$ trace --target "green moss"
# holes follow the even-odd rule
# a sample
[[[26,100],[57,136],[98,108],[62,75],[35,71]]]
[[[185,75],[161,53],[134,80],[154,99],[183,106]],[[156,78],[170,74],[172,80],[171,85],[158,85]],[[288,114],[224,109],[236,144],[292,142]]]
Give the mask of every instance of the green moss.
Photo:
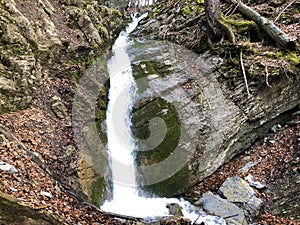
[[[172,66],[171,65],[167,65],[162,63],[158,61],[154,61],[151,60],[147,61],[142,61],[138,63],[135,63],[131,64],[135,80],[146,77],[150,75],[158,75],[161,77],[163,77],[173,72],[168,69]]]
[[[181,10],[182,14],[186,16],[190,15],[191,14],[191,10],[189,6],[184,6]]]
[[[299,63],[299,59],[296,53],[297,52],[289,52],[285,57],[285,59],[295,64],[298,64]]]
[[[231,62],[236,66],[240,65],[240,60],[236,58],[231,58]]]
[[[132,133],[139,139],[146,139],[150,137],[149,123],[151,119],[158,117],[164,121],[166,127],[165,136],[159,145],[148,151],[136,151],[136,163],[140,169],[139,173],[143,174],[142,167],[156,164],[164,160],[170,156],[178,146],[181,134],[181,126],[177,110],[173,105],[160,98],[155,99],[150,101],[144,105],[140,105],[138,109],[133,112],[132,119]],[[185,167],[172,177],[160,183],[144,187],[145,190],[149,191],[149,190],[157,195],[164,196],[170,196],[180,192],[186,188],[188,175],[187,167]],[[142,149],[145,147],[137,143],[138,149]],[[161,171],[153,171],[153,173],[157,173],[158,177]],[[150,135],[155,135],[156,133]]]
[[[254,21],[246,20],[235,20],[227,19],[226,22],[226,24],[232,25],[230,26],[233,27],[237,33],[242,33],[248,31],[252,29],[256,29],[257,27],[256,23]]]
[[[187,163],[185,166],[171,177],[159,183],[154,184],[142,187],[142,189],[143,189],[149,193],[153,194],[154,196],[167,197],[173,197],[173,196],[181,194],[187,191],[188,191],[189,185],[189,180],[190,172],[188,168],[188,167]]]
[[[93,40],[90,44],[91,47],[95,50],[99,49],[99,45],[95,42]]]
[[[99,178],[95,180],[92,184],[91,188],[92,188],[91,200],[92,204],[97,205],[95,206],[100,207],[100,203],[101,203],[105,196],[106,190],[106,183],[104,178],[103,177],[99,177]]]
[[[155,148],[150,151],[138,151],[136,155],[137,157],[137,165],[149,165],[157,163],[163,160],[169,156],[177,146],[179,137],[181,133],[181,129],[176,108],[161,98],[157,98],[144,106],[133,112],[132,120],[133,126],[133,133],[137,138],[142,139],[146,139],[150,136],[149,123],[151,119],[157,117],[161,118],[165,122],[167,129],[165,138],[159,146]],[[143,148],[143,146],[139,146],[139,148]]]
[[[275,57],[278,59],[282,57],[283,55],[283,53],[279,51],[275,53]]]

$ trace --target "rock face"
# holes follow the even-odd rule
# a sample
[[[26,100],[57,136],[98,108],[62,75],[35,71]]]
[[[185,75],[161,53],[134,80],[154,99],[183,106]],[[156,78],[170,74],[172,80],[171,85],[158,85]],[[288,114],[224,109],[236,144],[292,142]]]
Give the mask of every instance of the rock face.
[[[65,224],[64,222],[54,217],[49,213],[39,210],[34,209],[26,205],[20,201],[2,192],[0,192],[0,223],[3,224],[35,224],[52,225],[56,225]]]
[[[142,187],[159,195],[168,196],[181,193],[211,174],[220,166],[238,153],[250,146],[257,137],[267,132],[276,122],[284,120],[289,115],[284,113],[298,105],[300,96],[299,89],[300,83],[298,74],[291,74],[289,78],[284,75],[277,76],[271,82],[272,88],[268,87],[265,83],[256,79],[248,79],[251,92],[251,96],[247,98],[242,72],[239,77],[235,79],[236,84],[235,89],[228,89],[228,81],[223,77],[222,66],[222,59],[209,53],[198,55],[177,45],[166,42],[144,41],[136,41],[128,50],[131,57],[133,71],[137,82],[138,92],[132,118],[133,124],[133,132],[136,136],[137,150],[136,154],[138,170],[141,175],[138,179]]]
[[[0,51],[1,55],[0,62],[0,113],[18,110],[25,108],[29,105],[35,94],[38,87],[44,80],[46,76],[52,76],[56,75],[63,76],[67,73],[66,69],[73,63],[69,60],[75,60],[80,55],[84,57],[93,50],[102,50],[111,43],[112,32],[121,24],[121,15],[118,11],[99,4],[95,1],[60,1],[62,2],[43,0],[35,2],[7,0],[0,0]],[[63,63],[67,66],[62,68]]]

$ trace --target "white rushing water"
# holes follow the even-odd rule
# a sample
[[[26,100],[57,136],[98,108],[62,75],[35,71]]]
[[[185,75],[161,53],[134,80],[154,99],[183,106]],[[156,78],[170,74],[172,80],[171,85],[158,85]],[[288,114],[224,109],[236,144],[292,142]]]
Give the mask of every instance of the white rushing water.
[[[136,91],[136,84],[132,72],[130,60],[126,50],[128,43],[128,36],[135,28],[140,20],[148,15],[145,14],[138,18],[133,17],[133,22],[129,24],[125,31],[120,34],[112,48],[113,57],[108,61],[108,66],[110,77],[109,103],[107,113],[107,128],[108,148],[111,161],[111,165],[113,189],[113,199],[105,202],[101,207],[102,210],[119,214],[124,215],[143,218],[169,216],[169,212],[166,206],[169,203],[177,203],[182,207],[183,215],[192,221],[203,222],[207,224],[223,224],[219,218],[212,216],[204,216],[198,217],[200,212],[192,211],[192,206],[186,201],[173,198],[148,198],[138,195],[135,172],[134,159],[132,153],[135,148],[134,140],[130,131],[131,123],[130,113],[133,105]]]

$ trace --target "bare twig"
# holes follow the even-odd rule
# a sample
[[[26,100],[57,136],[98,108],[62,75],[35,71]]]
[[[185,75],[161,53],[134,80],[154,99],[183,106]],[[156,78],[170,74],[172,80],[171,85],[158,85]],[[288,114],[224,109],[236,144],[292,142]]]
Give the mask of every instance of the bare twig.
[[[269,83],[269,79],[268,81],[269,76],[268,69],[267,70],[267,65],[265,65],[266,79],[266,83],[268,87],[272,88],[272,87]]]
[[[246,74],[243,62],[242,53],[242,49],[240,52],[240,62],[244,78],[247,92],[248,96],[249,97],[250,97],[250,93],[247,80]]]
[[[275,19],[274,22],[276,22],[285,10],[292,5],[295,1],[296,0],[293,0],[281,11]]]

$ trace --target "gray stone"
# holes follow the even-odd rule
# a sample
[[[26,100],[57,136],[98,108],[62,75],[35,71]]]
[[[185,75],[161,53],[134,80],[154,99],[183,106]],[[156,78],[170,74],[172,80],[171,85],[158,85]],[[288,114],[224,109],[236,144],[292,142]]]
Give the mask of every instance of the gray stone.
[[[227,178],[226,180],[221,186],[219,190],[219,191],[223,197],[224,196],[227,200],[231,202],[240,204],[246,209],[248,214],[252,217],[255,217],[259,215],[260,209],[262,205],[263,201],[255,196],[255,192],[254,191],[246,181],[239,177],[233,177],[231,178]]]
[[[257,189],[263,189],[267,186],[266,185],[259,181],[255,180],[251,174],[247,175],[245,178],[248,182],[251,187],[255,187]]]
[[[246,225],[248,224],[244,214],[243,210],[234,204],[224,199],[217,195],[212,194],[211,192],[206,192],[199,201],[205,211],[209,214],[219,216],[225,219],[228,225],[229,224],[242,225]]]
[[[51,192],[42,191],[39,193],[43,196],[47,197],[48,198],[52,198],[53,196]]]
[[[15,94],[16,92],[16,90],[15,85],[13,81],[4,77],[0,77],[0,92],[4,92],[8,94]]]
[[[251,161],[246,164],[245,166],[240,169],[239,170],[240,173],[247,173],[250,169],[251,168],[261,162],[260,161],[259,159],[258,161],[254,162]]]
[[[51,107],[51,108],[54,114],[60,119],[64,119],[66,122],[67,127],[72,125],[71,121],[71,117],[68,112],[68,110],[64,103],[63,103],[59,97],[55,96],[53,98],[52,96]]]
[[[0,170],[11,173],[12,174],[14,174],[18,172],[18,171],[14,166],[2,161],[0,163]]]

